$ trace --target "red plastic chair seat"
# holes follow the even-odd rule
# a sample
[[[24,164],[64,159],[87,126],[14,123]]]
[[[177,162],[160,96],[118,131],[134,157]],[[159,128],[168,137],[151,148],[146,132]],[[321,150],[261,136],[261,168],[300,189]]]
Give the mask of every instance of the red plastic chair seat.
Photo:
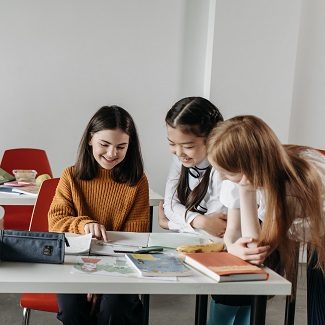
[[[33,212],[29,228],[30,231],[48,231],[48,221],[47,216],[50,205],[54,196],[57,185],[59,181],[59,178],[54,178],[47,180],[42,184]],[[56,294],[52,293],[22,293],[20,299],[20,306],[25,310],[34,310],[58,313],[58,307]],[[23,324],[29,324],[29,312],[27,313],[24,312],[24,320]]]
[[[30,309],[35,310],[50,312],[58,313],[58,307],[56,294],[50,293],[25,293],[21,295],[20,304],[21,307]]]

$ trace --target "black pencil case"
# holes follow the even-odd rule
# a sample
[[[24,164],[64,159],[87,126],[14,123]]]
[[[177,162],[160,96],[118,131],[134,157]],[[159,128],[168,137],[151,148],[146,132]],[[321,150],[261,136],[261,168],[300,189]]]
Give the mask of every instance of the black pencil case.
[[[39,263],[59,264],[64,262],[65,244],[65,237],[64,233],[44,232],[21,231],[11,230],[0,230],[0,260],[5,261],[30,262]]]

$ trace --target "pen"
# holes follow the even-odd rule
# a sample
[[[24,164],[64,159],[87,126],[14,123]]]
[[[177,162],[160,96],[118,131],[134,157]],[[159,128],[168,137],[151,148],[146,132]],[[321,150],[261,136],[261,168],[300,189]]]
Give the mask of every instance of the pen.
[[[163,247],[161,246],[152,246],[148,247],[144,247],[134,252],[135,253],[139,254],[150,253],[158,253],[163,251]]]

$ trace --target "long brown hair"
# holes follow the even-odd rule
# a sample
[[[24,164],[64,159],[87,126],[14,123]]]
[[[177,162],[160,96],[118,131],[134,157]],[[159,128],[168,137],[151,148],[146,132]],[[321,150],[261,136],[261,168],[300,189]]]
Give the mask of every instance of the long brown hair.
[[[167,113],[165,120],[166,124],[173,128],[179,128],[183,133],[192,134],[198,137],[206,138],[218,121],[223,121],[223,117],[216,106],[206,99],[201,97],[186,97],[175,103]],[[199,203],[203,200],[207,191],[209,183],[209,178],[211,170],[211,166],[209,166],[205,172],[203,177],[199,184],[191,191],[188,184],[189,168],[182,166],[181,171],[176,190],[179,201],[187,208],[187,211],[193,211],[203,213],[198,208]]]
[[[310,228],[312,249],[317,250],[318,258],[318,265],[325,274],[325,250],[324,217],[321,179],[316,169],[307,160],[302,157],[304,152],[312,149],[307,147],[290,145],[282,145],[275,134],[265,122],[254,116],[238,116],[219,124],[211,133],[207,143],[207,147],[209,160],[227,171],[234,173],[244,173],[255,188],[262,188],[265,194],[266,212],[260,236],[260,244],[269,244],[274,248],[278,247],[287,274],[292,276],[294,259],[295,242],[287,237],[288,231],[297,217],[303,218]]]
[[[128,183],[132,186],[136,185],[144,173],[143,163],[138,135],[133,119],[127,111],[120,107],[114,105],[112,106],[103,106],[96,112],[90,120],[83,134],[79,147],[75,168],[75,175],[78,179],[89,180],[97,176],[99,170],[99,166],[94,157],[89,142],[93,134],[102,130],[109,129],[109,130],[120,129],[124,132],[129,135],[129,143],[126,155],[122,162],[115,166],[111,171],[111,176],[113,180],[119,183]]]

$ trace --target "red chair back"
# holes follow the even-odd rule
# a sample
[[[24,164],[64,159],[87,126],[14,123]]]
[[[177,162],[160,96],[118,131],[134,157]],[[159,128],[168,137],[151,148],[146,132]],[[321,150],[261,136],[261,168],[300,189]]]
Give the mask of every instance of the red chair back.
[[[52,171],[50,165],[47,155],[45,151],[41,149],[27,148],[18,148],[14,149],[9,149],[4,152],[0,165],[0,167],[11,174],[13,169],[33,169],[37,171],[37,176],[43,174],[47,174],[53,177]],[[28,230],[33,209],[33,206],[12,206],[4,206],[5,209],[4,226],[5,229]]]
[[[0,166],[0,167],[11,174],[13,169],[33,169],[37,171],[37,176],[43,174],[47,174],[53,177],[53,176],[49,161],[45,150],[40,149],[28,148],[18,148],[14,149],[9,149],[4,152]]]
[[[34,208],[31,219],[29,229],[31,231],[48,231],[48,212],[54,196],[60,178],[53,178],[44,181],[41,186]]]

